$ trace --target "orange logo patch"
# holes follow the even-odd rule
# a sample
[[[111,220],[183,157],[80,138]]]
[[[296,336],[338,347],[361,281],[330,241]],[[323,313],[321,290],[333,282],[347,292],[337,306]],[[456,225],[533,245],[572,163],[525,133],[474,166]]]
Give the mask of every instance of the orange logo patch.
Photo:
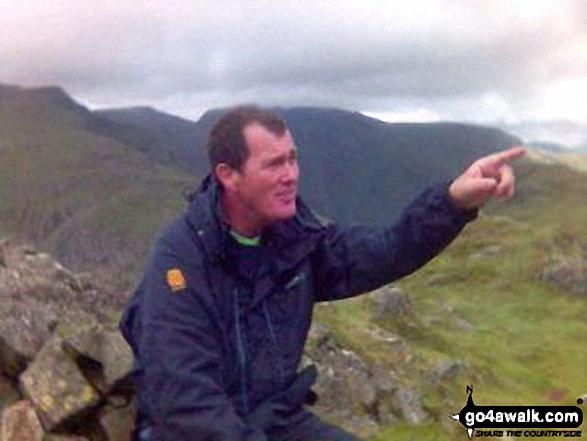
[[[166,274],[167,282],[173,292],[175,292],[186,288],[186,281],[184,276],[179,269],[169,269]]]

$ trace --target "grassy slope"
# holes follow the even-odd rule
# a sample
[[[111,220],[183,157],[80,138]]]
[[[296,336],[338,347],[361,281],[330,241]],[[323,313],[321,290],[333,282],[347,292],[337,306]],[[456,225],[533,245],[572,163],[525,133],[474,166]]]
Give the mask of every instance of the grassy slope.
[[[32,242],[40,248],[50,252],[77,270],[103,264],[122,265],[122,272],[131,271],[137,256],[144,256],[154,233],[163,220],[174,216],[181,208],[181,189],[193,181],[182,172],[152,163],[137,152],[109,138],[92,131],[88,123],[91,114],[81,107],[77,108],[57,91],[16,90],[0,99],[0,234]]]
[[[480,219],[467,227],[462,235],[442,254],[418,272],[398,283],[411,295],[414,312],[410,323],[387,322],[380,325],[407,338],[414,354],[412,362],[403,365],[405,381],[418,385],[423,395],[424,405],[434,416],[434,423],[419,427],[393,426],[383,430],[377,440],[427,439],[432,440],[465,439],[465,431],[458,423],[449,421],[446,415],[458,412],[466,402],[465,384],[473,384],[475,401],[479,405],[575,405],[577,397],[587,391],[584,372],[587,361],[584,339],[587,335],[587,302],[537,279],[536,274],[544,263],[546,246],[563,233],[583,239],[587,238],[587,208],[583,202],[587,191],[587,175],[569,170],[561,166],[524,163],[518,165],[519,198],[506,206],[488,206]],[[363,337],[372,325],[368,295],[359,299],[340,303],[328,308],[317,308],[317,318],[329,323],[341,340],[371,360],[395,364],[396,356]],[[457,359],[470,363],[472,374],[434,388],[422,380],[430,367],[445,359]],[[468,333],[454,325],[456,316],[474,325],[474,332]]]

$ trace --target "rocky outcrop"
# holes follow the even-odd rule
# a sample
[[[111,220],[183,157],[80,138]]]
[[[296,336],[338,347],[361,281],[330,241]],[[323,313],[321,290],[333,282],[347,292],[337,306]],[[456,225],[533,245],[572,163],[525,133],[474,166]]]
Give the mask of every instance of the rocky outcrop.
[[[413,388],[401,387],[396,390],[393,395],[393,401],[399,409],[404,420],[412,424],[423,424],[428,418],[428,414],[423,410],[420,397],[417,391]]]
[[[575,294],[581,297],[587,297],[587,260],[570,258],[566,258],[552,263],[540,271],[539,275],[539,279],[550,283],[565,290]]]
[[[433,385],[436,386],[440,385],[445,382],[454,380],[460,376],[470,374],[472,370],[470,364],[467,362],[449,359],[450,360],[444,360],[440,362],[435,366],[430,369],[427,380]]]
[[[0,358],[4,371],[11,376],[19,375],[40,349],[42,345],[56,328],[57,320],[55,315],[35,305],[27,306],[23,303],[12,303],[11,312],[0,322]]]
[[[547,282],[558,288],[576,295],[583,298],[587,298],[587,242],[575,237],[568,235],[562,235],[554,239],[554,242],[546,245],[545,256],[537,275],[540,280]]]
[[[20,377],[21,388],[34,406],[45,428],[50,431],[68,424],[74,422],[99,403],[100,396],[94,387],[85,377],[72,358],[70,358],[64,350],[60,339],[56,338],[47,342],[34,361]]]
[[[99,325],[75,334],[64,340],[63,347],[91,379],[93,384],[101,393],[106,394],[111,392],[132,393],[129,375],[133,367],[133,357],[128,345],[118,330],[111,330]]]
[[[125,441],[131,441],[132,437],[132,430],[134,427],[136,415],[136,403],[132,400],[129,405],[128,403],[105,406],[100,413],[99,417],[99,424],[103,431],[102,433],[106,440]]]
[[[20,441],[21,437],[13,434],[41,432],[44,441],[48,439],[96,439],[102,441],[116,441],[129,440],[133,425],[135,410],[129,403],[130,399],[128,389],[120,388],[120,384],[128,382],[132,367],[127,361],[133,358],[129,347],[124,349],[112,335],[115,331],[103,328],[91,330],[100,350],[95,358],[88,350],[83,353],[83,362],[80,362],[80,356],[62,339],[54,334],[48,339],[18,379],[19,393],[27,399],[6,408],[2,413],[2,430],[6,435],[1,441]],[[82,331],[78,339],[75,333],[69,341],[82,341],[87,338],[88,331]],[[103,353],[109,353],[113,355],[105,358]]]
[[[132,368],[132,352],[116,328],[100,324],[100,318],[91,313],[89,305],[81,300],[93,295],[88,289],[95,290],[86,280],[70,272],[48,256],[28,248],[14,246],[4,241],[0,243],[0,311],[5,318],[0,324],[0,441],[7,441],[77,441],[85,440],[112,441],[130,440],[135,411],[130,403],[129,379]]]
[[[406,292],[395,286],[387,286],[378,290],[371,294],[371,298],[373,303],[373,315],[376,320],[387,319],[387,320],[392,319],[396,320],[401,319],[406,319],[411,313],[412,308],[409,296]]]
[[[39,311],[49,315],[42,323],[47,324],[56,317],[63,328],[77,328],[106,319],[112,312],[112,297],[124,298],[118,293],[114,293],[106,286],[96,287],[88,274],[75,274],[45,253],[39,252],[30,247],[16,245],[4,239],[0,243],[0,315],[4,317],[21,317],[33,311],[37,320],[40,316]],[[35,320],[29,320],[32,324]]]
[[[422,407],[418,390],[403,386],[396,372],[384,367],[370,365],[354,352],[341,346],[335,339],[325,325],[315,324],[311,328],[306,350],[305,364],[313,363],[317,366],[319,375],[314,389],[318,396],[318,400],[313,410],[322,417],[355,432],[365,435],[373,435],[378,429],[380,424],[388,424],[402,420],[417,425],[427,420],[428,416]],[[379,329],[374,335],[391,345],[391,350],[407,351],[406,343],[400,338]]]

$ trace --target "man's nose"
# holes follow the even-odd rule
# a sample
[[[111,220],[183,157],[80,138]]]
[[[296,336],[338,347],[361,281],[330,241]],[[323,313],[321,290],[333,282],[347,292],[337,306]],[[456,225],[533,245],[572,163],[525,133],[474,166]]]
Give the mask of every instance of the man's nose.
[[[294,163],[286,163],[282,179],[286,182],[297,182],[297,181],[299,177],[299,168],[297,162],[292,162]]]

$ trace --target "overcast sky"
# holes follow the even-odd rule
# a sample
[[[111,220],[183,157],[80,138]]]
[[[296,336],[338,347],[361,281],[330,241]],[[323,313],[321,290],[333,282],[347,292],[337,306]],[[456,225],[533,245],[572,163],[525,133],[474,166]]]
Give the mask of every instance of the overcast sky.
[[[0,0],[0,82],[25,86],[60,85],[82,103],[92,108],[146,105],[195,120],[207,108],[246,102],[271,105],[320,105],[360,111],[392,121],[456,120],[486,123],[565,119],[587,123],[587,0],[427,1],[343,1],[176,0],[171,2],[140,0]]]

